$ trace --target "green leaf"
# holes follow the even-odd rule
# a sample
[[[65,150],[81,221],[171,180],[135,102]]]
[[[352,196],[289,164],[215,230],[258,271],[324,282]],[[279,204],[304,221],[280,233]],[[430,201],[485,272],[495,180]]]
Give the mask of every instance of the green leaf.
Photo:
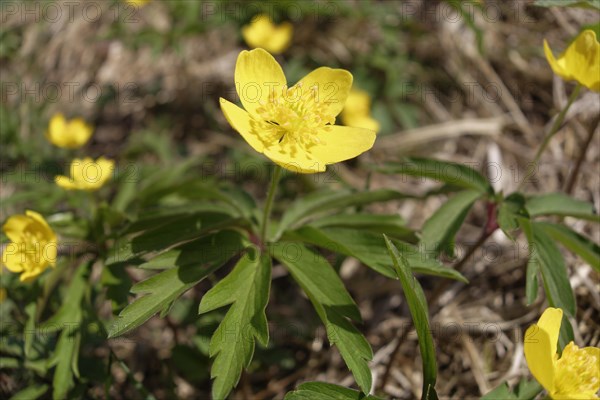
[[[317,313],[325,326],[330,343],[336,346],[359,386],[363,392],[368,393],[372,385],[372,376],[368,364],[373,355],[370,345],[362,334],[350,323],[349,318],[355,321],[361,321],[360,313],[354,302],[346,290],[341,280],[329,263],[317,253],[298,243],[282,241],[273,245],[272,250],[274,257],[286,267],[294,279],[302,288],[312,303]]]
[[[377,169],[378,171],[390,174],[401,174],[418,177],[427,177],[457,187],[474,190],[483,193],[494,194],[493,188],[486,178],[476,170],[463,164],[425,158],[415,158],[408,158],[404,161],[399,163],[389,163]]]
[[[171,246],[200,237],[207,232],[220,228],[224,228],[232,225],[234,221],[229,215],[222,213],[207,212],[205,213],[182,215],[169,219],[165,222],[157,227],[147,230],[131,239],[118,239],[111,250],[105,264],[107,265],[124,262],[140,256],[150,252],[154,252],[163,250]]]
[[[529,381],[523,377],[515,390],[516,395],[518,400],[533,400],[543,389],[541,385],[534,379]]]
[[[569,216],[596,222],[600,222],[600,216],[597,215],[592,204],[581,200],[576,199],[562,193],[551,193],[529,197],[526,202],[526,209],[531,217],[535,217],[545,215]]]
[[[517,396],[509,390],[508,383],[504,382],[493,390],[481,397],[481,400],[518,400]]]
[[[305,226],[295,231],[286,233],[286,238],[303,241],[347,256],[353,256],[369,267],[387,277],[397,279],[397,274],[393,268],[384,239],[380,234],[351,229],[337,228],[326,228],[318,229],[312,226]],[[445,267],[437,260],[429,257],[419,251],[418,247],[397,240],[395,243],[409,263],[414,272],[443,277],[468,282],[458,271]]]
[[[294,391],[287,393],[284,400],[382,400],[381,398],[364,394],[355,390],[332,384],[321,382],[306,382],[297,387]]]
[[[542,7],[576,7],[592,9],[600,10],[600,3],[596,0],[535,0],[534,5]]]
[[[60,400],[67,398],[68,391],[74,386],[74,376],[76,371],[74,368],[78,361],[78,353],[81,337],[80,327],[79,323],[82,321],[77,321],[77,324],[74,323],[70,326],[62,330],[57,343],[55,353],[53,357],[56,362],[56,368],[53,379],[53,399]]]
[[[401,193],[391,190],[382,189],[365,192],[357,192],[349,190],[328,190],[312,193],[294,202],[283,215],[278,228],[275,238],[279,238],[286,230],[293,229],[327,212],[353,206],[359,206],[377,202],[386,201],[395,199],[406,198],[407,196]]]
[[[106,288],[106,292],[107,298],[111,300],[112,308],[114,313],[120,312],[128,303],[129,292],[132,285],[132,281],[123,264],[114,264],[103,267],[101,279],[102,286]]]
[[[545,291],[551,306],[561,308],[570,316],[574,316],[576,308],[574,294],[568,278],[567,270],[562,256],[558,248],[552,239],[538,223],[533,222],[531,225],[531,237],[528,237],[531,254],[529,262],[536,263],[541,273],[544,285]]]
[[[380,234],[384,233],[395,238],[402,239],[406,241],[416,243],[418,240],[413,230],[407,227],[403,218],[398,215],[386,215],[360,214],[344,214],[334,215],[318,219],[310,225],[319,228],[327,227],[350,228],[364,231],[368,231]]]
[[[36,385],[30,386],[14,394],[9,400],[34,400],[44,395],[48,390],[50,386],[43,384],[41,385]]]
[[[384,235],[389,254],[393,262],[402,286],[411,314],[419,339],[419,346],[422,359],[423,377],[423,388],[422,399],[437,399],[437,394],[435,390],[435,385],[437,377],[437,365],[434,345],[429,323],[428,310],[424,294],[419,283],[413,275],[411,270],[407,262],[398,251],[392,242]]]
[[[252,360],[256,339],[265,347],[268,343],[269,333],[265,310],[269,297],[271,278],[271,257],[267,254],[262,254],[256,249],[250,247],[248,252],[241,258],[231,273],[211,289],[202,299],[199,309],[199,313],[205,313],[225,306],[231,305],[223,320],[213,335],[209,347],[210,357],[214,359],[211,371],[211,376],[214,380],[212,388],[213,399],[224,399],[238,382],[243,368],[247,368]]]
[[[436,255],[443,251],[449,255],[453,255],[453,245],[455,236],[465,219],[471,207],[476,200],[481,197],[481,193],[473,190],[468,190],[459,193],[452,197],[441,206],[423,225],[421,243],[424,247],[426,251]]]
[[[109,338],[121,335],[141,325],[156,313],[160,311],[166,312],[175,300],[192,287],[222,266],[229,259],[235,255],[231,253],[215,251],[212,240],[216,238],[225,238],[229,241],[238,240],[241,246],[242,236],[234,232],[226,231],[203,239],[194,243],[198,251],[193,253],[191,258],[185,255],[181,257],[182,263],[178,266],[179,258],[172,259],[176,266],[155,275],[148,279],[137,284],[131,288],[131,293],[145,294],[126,307],[120,314],[109,331]]]
[[[578,255],[592,267],[597,271],[600,272],[600,247],[589,239],[564,225],[545,222],[538,222],[537,225],[541,227],[550,237],[559,242],[565,247],[574,253]]]
[[[515,240],[512,234],[519,226],[519,218],[530,218],[525,207],[525,197],[519,193],[513,193],[505,198],[498,206],[497,223],[507,237],[514,241]]]

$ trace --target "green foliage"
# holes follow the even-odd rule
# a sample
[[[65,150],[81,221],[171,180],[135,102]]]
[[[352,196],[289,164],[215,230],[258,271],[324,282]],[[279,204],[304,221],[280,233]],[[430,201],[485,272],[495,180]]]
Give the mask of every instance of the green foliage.
[[[538,195],[527,198],[525,206],[530,216],[533,217],[548,215],[567,216],[596,222],[600,222],[600,216],[596,213],[592,204],[590,203],[575,199],[565,194],[559,193],[547,193],[549,194]]]
[[[543,389],[536,380],[530,381],[523,378],[513,392],[505,382],[493,390],[482,396],[481,400],[533,400]]]
[[[307,382],[302,384],[295,390],[286,394],[284,400],[382,400],[378,397],[364,394],[360,392],[336,385],[322,382]]]
[[[243,368],[248,368],[254,352],[255,338],[264,346],[268,345],[269,333],[265,310],[269,297],[271,274],[271,258],[266,254],[262,253],[256,249],[250,248],[237,264],[231,273],[210,290],[202,299],[198,313],[205,313],[225,306],[231,305],[225,317],[212,337],[210,344],[210,356],[214,359],[211,371],[211,376],[214,380],[212,388],[213,399],[224,399],[237,383]]]
[[[422,400],[437,400],[438,398],[435,388],[437,376],[437,364],[435,356],[435,349],[431,333],[426,299],[421,286],[414,276],[408,263],[390,240],[384,235],[387,247],[402,286],[412,317],[419,339],[419,346],[422,358],[423,372],[423,385]]]
[[[535,0],[534,5],[542,7],[576,7],[592,9],[600,10],[600,5],[597,0]]]

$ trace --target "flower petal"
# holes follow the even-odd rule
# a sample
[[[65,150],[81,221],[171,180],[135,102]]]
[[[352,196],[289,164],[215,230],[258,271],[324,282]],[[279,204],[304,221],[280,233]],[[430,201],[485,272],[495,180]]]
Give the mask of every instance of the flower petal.
[[[267,49],[274,54],[279,54],[286,50],[289,46],[293,33],[293,26],[288,22],[284,22],[274,29],[274,30],[268,41]]]
[[[79,188],[79,186],[70,178],[66,176],[60,175],[59,176],[55,176],[55,183],[60,187],[67,190],[75,190]]]
[[[2,256],[2,264],[10,271],[14,273],[20,273],[23,269],[23,262],[26,258],[26,255],[19,250],[20,245],[16,243],[9,243],[3,251]]]
[[[362,128],[332,125],[323,128],[319,134],[320,143],[310,149],[311,155],[320,162],[324,164],[330,164],[335,163],[353,158],[368,150],[373,146],[376,136],[374,131]]]
[[[306,91],[311,91],[309,95],[314,96],[315,102],[320,104],[324,108],[324,112],[331,117],[337,116],[343,109],[350,91],[352,84],[353,78],[351,73],[342,69],[334,69],[327,67],[320,67],[311,72],[293,87],[301,86],[302,94],[305,95]]]
[[[3,231],[10,240],[15,243],[20,243],[22,239],[21,237],[22,233],[30,223],[30,219],[25,215],[13,215],[6,221],[2,228]]]
[[[326,163],[316,160],[313,158],[309,158],[307,154],[301,150],[292,152],[290,151],[289,146],[283,146],[280,144],[276,144],[264,149],[264,154],[270,159],[282,167],[290,171],[297,173],[302,173],[306,174],[322,172],[326,170]]]
[[[71,138],[71,142],[72,146],[76,148],[84,145],[90,138],[93,130],[91,126],[86,123],[83,119],[79,118],[75,118],[69,122],[69,131]]]
[[[42,233],[45,240],[52,241],[56,241],[56,235],[42,215],[34,211],[30,210],[26,210],[25,213],[26,215],[36,221],[38,225],[37,227]]]
[[[557,345],[559,336],[563,313],[562,309],[549,307],[542,314],[538,321],[537,325],[541,330],[545,331],[549,338],[551,347],[549,351],[553,355],[557,353]]]
[[[236,130],[252,148],[261,153],[263,152],[265,146],[259,135],[260,130],[259,130],[261,122],[254,119],[249,113],[232,103],[222,98],[220,100],[221,108],[227,120],[234,130]]]
[[[538,325],[534,324],[527,329],[524,340],[524,349],[525,355],[529,369],[538,382],[549,392],[553,392],[554,378],[554,360],[555,352],[552,352],[551,339],[547,332],[539,327]],[[554,342],[554,350],[556,347],[556,342]]]
[[[596,91],[600,91],[600,43],[597,41],[595,32],[591,30],[584,30],[569,46],[563,56],[565,63],[565,68],[574,78],[587,87]]]
[[[572,75],[567,72],[564,68],[563,63],[559,63],[559,62],[554,56],[546,40],[544,40],[544,50],[546,58],[551,67],[555,74],[561,77],[566,80],[570,80],[574,79]]]
[[[286,79],[282,69],[273,56],[263,49],[258,48],[250,51],[242,51],[239,55],[236,63],[235,72],[235,82],[238,95],[246,111],[253,115],[257,115],[257,108],[269,101],[273,100],[273,93],[276,91],[281,91],[286,84]]]

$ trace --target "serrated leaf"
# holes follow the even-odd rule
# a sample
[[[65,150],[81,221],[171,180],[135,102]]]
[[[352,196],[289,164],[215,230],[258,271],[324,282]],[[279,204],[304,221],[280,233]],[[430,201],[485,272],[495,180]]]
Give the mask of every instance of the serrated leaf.
[[[569,216],[596,222],[600,222],[600,218],[595,211],[593,204],[580,200],[574,198],[562,193],[551,193],[529,197],[526,201],[526,209],[531,217],[546,215]]]
[[[484,176],[474,169],[462,164],[452,162],[423,158],[413,157],[399,163],[388,163],[382,167],[377,168],[378,171],[390,174],[401,174],[418,177],[424,177],[443,182],[452,186],[475,190],[481,193],[493,194],[494,191],[491,185]]]
[[[352,256],[379,273],[390,278],[397,279],[397,275],[391,262],[385,242],[380,234],[357,230],[338,228],[325,228],[317,229],[311,225],[303,227],[287,234],[286,237],[290,239],[299,240],[348,256]],[[407,243],[395,241],[396,246],[400,248],[404,257],[408,260],[413,272],[443,277],[467,282],[466,278],[457,271],[443,266],[438,260],[431,258],[420,252],[418,248]]]
[[[380,234],[384,233],[390,236],[410,242],[417,242],[417,238],[414,231],[406,226],[404,219],[398,215],[385,215],[363,214],[360,213],[356,214],[344,214],[334,215],[318,219],[309,225],[320,228],[328,227],[339,228],[347,228],[358,229],[362,231],[368,231]]]
[[[107,258],[106,265],[124,262],[148,253],[161,251],[174,245],[200,237],[208,232],[217,228],[226,228],[231,226],[236,222],[228,214],[211,212],[197,214],[181,215],[168,220],[157,227],[147,230],[131,239],[127,238],[122,238],[116,241]]]
[[[530,218],[525,207],[525,197],[519,193],[513,193],[505,198],[498,206],[497,223],[507,237],[514,241],[515,240],[512,234],[519,226],[519,218]]]
[[[382,189],[365,192],[357,192],[349,190],[328,190],[312,193],[294,202],[284,214],[280,222],[274,238],[279,238],[286,230],[295,228],[300,226],[316,216],[321,216],[325,213],[353,206],[359,206],[372,203],[409,197],[399,192],[391,190]]]
[[[596,0],[535,0],[534,5],[542,7],[576,7],[593,9],[600,10],[600,3]]]
[[[346,290],[341,280],[329,263],[317,253],[298,243],[282,241],[273,245],[272,250],[274,257],[286,267],[294,279],[301,287],[308,297],[325,326],[330,343],[336,346],[359,386],[363,392],[368,393],[372,385],[372,378],[368,363],[372,358],[373,354],[370,346],[364,337],[350,322],[348,318],[357,321],[361,320],[360,313],[354,302]]]
[[[435,390],[435,386],[437,377],[437,364],[435,354],[435,349],[429,323],[428,309],[424,294],[419,283],[413,275],[410,267],[407,262],[402,256],[392,242],[384,235],[385,242],[402,286],[419,340],[419,346],[422,359],[423,377],[423,385],[422,400],[437,400],[437,394]]]
[[[209,291],[202,299],[199,309],[199,313],[205,313],[225,306],[231,305],[223,320],[213,335],[209,347],[210,357],[214,359],[211,371],[211,378],[213,378],[212,394],[214,399],[222,399],[226,397],[239,380],[243,368],[248,368],[253,355],[256,339],[265,347],[268,343],[268,327],[265,310],[269,297],[271,278],[271,257],[267,254],[262,254],[256,249],[250,248],[248,253],[243,256],[234,268],[232,272]]]
[[[358,391],[332,384],[321,382],[306,382],[297,387],[294,391],[287,393],[284,400],[382,400],[381,398],[370,395],[366,395]]]
[[[531,222],[531,232],[528,237],[530,250],[530,258],[529,263],[537,263],[537,267],[541,273],[546,294],[549,302],[552,307],[562,308],[569,316],[574,316],[576,308],[574,292],[570,284],[565,264],[562,256],[558,248],[552,239],[537,222]]]
[[[137,327],[142,324],[155,314],[169,308],[171,304],[185,292],[222,266],[229,259],[235,255],[234,253],[214,251],[218,248],[213,247],[212,238],[223,238],[230,242],[237,240],[241,249],[243,241],[241,234],[231,231],[224,231],[195,243],[199,252],[194,252],[195,262],[191,262],[189,257],[180,255],[181,259],[186,261],[181,265],[177,265],[179,258],[174,258],[175,266],[135,285],[131,288],[131,292],[144,295],[138,298],[121,312],[109,331],[109,338],[121,335]]]
[[[466,191],[460,192],[449,199],[424,223],[422,231],[421,243],[427,252],[436,255],[443,251],[452,257],[454,238],[461,226],[474,202],[483,195],[479,192],[471,190]]]
[[[564,225],[545,222],[538,222],[537,225],[541,227],[550,237],[559,242],[565,247],[574,253],[578,255],[584,260],[593,268],[600,273],[600,246],[584,236]]]

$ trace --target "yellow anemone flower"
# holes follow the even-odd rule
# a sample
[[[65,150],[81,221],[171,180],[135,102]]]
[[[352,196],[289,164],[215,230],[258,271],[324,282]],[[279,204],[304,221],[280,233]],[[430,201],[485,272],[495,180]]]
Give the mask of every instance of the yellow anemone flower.
[[[348,98],[340,115],[342,121],[345,125],[349,126],[365,128],[377,132],[380,128],[379,122],[370,116],[371,99],[368,93],[364,91],[356,89],[352,89],[349,94]]]
[[[262,14],[253,18],[250,24],[242,27],[242,35],[247,44],[252,48],[262,48],[274,54],[279,54],[286,50],[290,44],[293,32],[293,26],[288,22],[284,22],[276,27],[268,15]]]
[[[556,74],[568,81],[574,80],[594,91],[600,92],[600,45],[593,30],[584,30],[556,60],[546,40],[544,40],[544,49],[546,57],[551,67]]]
[[[79,190],[94,191],[100,188],[110,179],[114,169],[114,161],[101,157],[96,161],[88,157],[83,159],[75,159],[71,162],[70,169],[70,177],[64,176],[56,176],[55,181],[58,186],[68,190]]]
[[[63,115],[59,113],[53,116],[50,121],[48,130],[46,134],[47,139],[53,144],[59,147],[73,149],[83,146],[90,138],[94,129],[81,118],[77,118],[67,121]]]
[[[56,263],[57,251],[57,240],[55,234],[41,215],[33,211],[27,210],[24,215],[14,215],[9,218],[3,226],[2,230],[11,241],[4,250],[2,256],[2,263],[10,271],[14,273],[21,273],[19,280],[23,282],[32,280],[40,274],[49,266],[54,266]]]
[[[235,70],[235,79],[236,89],[245,110],[222,98],[220,99],[222,111],[230,124],[256,151],[264,154],[274,162],[291,171],[303,173],[315,173],[324,171],[327,165],[353,158],[370,149],[373,145],[376,136],[374,131],[362,128],[340,126],[334,125],[336,116],[343,108],[352,84],[352,75],[346,70],[323,67],[316,69],[307,75],[295,85],[289,88],[283,71],[272,55],[261,48],[250,51],[242,51],[238,57]]]
[[[131,5],[136,6],[143,6],[149,2],[151,0],[125,0],[125,2]]]
[[[592,347],[579,348],[572,341],[565,347],[560,358],[557,354],[557,345],[563,312],[560,308],[547,308],[542,315],[537,323],[528,328],[525,335],[524,349],[527,363],[531,372],[541,385],[545,388],[552,399],[568,399],[572,400],[585,399],[597,399],[597,393],[600,388],[600,348]]]

